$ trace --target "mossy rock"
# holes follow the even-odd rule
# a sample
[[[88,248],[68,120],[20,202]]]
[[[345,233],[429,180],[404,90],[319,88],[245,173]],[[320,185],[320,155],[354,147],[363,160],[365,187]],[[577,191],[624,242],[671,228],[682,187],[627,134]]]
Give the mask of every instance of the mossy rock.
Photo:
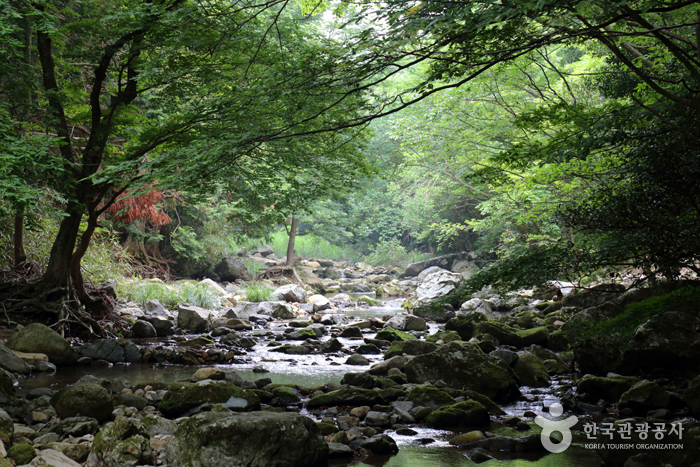
[[[345,384],[347,385],[354,386],[366,389],[381,388],[382,384],[380,378],[370,375],[367,373],[361,373],[349,372],[345,373],[341,381],[341,384]]]
[[[497,415],[505,415],[505,412],[501,409],[499,405],[494,402],[486,396],[475,391],[469,390],[461,391],[467,399],[474,400],[478,402],[487,409],[490,414]]]
[[[205,403],[215,404],[220,403],[234,411],[245,411],[260,410],[261,403],[256,394],[240,388],[226,381],[209,381],[205,382],[185,384],[182,388],[168,390],[159,405],[159,409],[166,417],[179,417],[191,409]]]
[[[513,370],[517,375],[522,385],[533,387],[545,387],[549,386],[551,381],[547,369],[539,358],[530,352],[522,352],[513,366]]]
[[[370,306],[380,306],[381,302],[377,300],[371,298],[367,296],[362,296],[356,299],[358,300],[356,301],[368,304]]]
[[[301,403],[301,396],[298,390],[288,387],[281,386],[283,387],[275,387],[273,390],[273,394],[275,398],[277,398],[280,404],[286,406],[293,406],[297,405]]]
[[[88,465],[122,466],[155,465],[155,455],[150,446],[150,434],[141,421],[132,418],[118,417],[113,423],[109,423],[95,436],[88,459]]]
[[[378,403],[382,403],[383,399],[377,390],[349,387],[316,396],[310,399],[307,404],[307,408],[313,408],[325,406],[329,407],[345,405],[346,406],[362,406],[367,405],[372,406]]]
[[[513,346],[519,348],[523,346],[522,338],[517,334],[518,330],[506,324],[493,320],[488,320],[490,321],[478,323],[474,329],[473,336],[481,340],[482,340],[481,336],[484,334],[488,334],[496,338],[501,344]]]
[[[467,341],[472,337],[475,326],[479,323],[484,322],[488,319],[481,313],[476,312],[463,316],[459,316],[451,319],[446,323],[445,328],[448,331],[454,331],[458,333],[463,341]]]
[[[377,333],[375,339],[380,340],[385,340],[390,342],[399,341],[404,341],[416,339],[416,337],[409,333],[391,328],[384,328]]]
[[[7,452],[7,457],[13,461],[14,461],[15,465],[22,465],[29,464],[38,454],[37,450],[32,446],[28,444],[18,444],[11,447]]]
[[[289,334],[287,337],[291,339],[293,334],[294,336],[293,338],[297,340],[314,339],[318,338],[318,337],[313,329],[306,328],[302,328]]]
[[[412,389],[407,398],[407,400],[413,402],[415,406],[423,406],[432,408],[434,410],[444,406],[449,406],[455,404],[456,400],[446,392],[432,386],[419,386]]]
[[[546,345],[548,340],[549,330],[545,327],[538,327],[530,329],[521,330],[516,333],[522,340],[522,345],[527,346],[535,344],[538,345]]]
[[[554,351],[567,351],[570,347],[571,341],[568,335],[567,331],[558,330],[549,334],[546,345],[546,347]]]
[[[538,310],[545,312],[552,304],[553,306],[555,302],[549,301],[543,301],[532,306]]]
[[[462,340],[462,339],[459,333],[455,331],[441,331],[434,334],[430,335],[426,337],[426,341],[434,343],[441,340],[445,343]]]
[[[210,339],[199,336],[201,337],[194,338],[189,340],[178,342],[177,346],[192,347],[197,348],[206,346],[206,345],[215,343]]]
[[[476,401],[470,400],[439,408],[426,417],[425,422],[426,426],[433,428],[485,426],[490,425],[490,417],[485,407]]]
[[[392,402],[398,400],[406,396],[406,390],[402,386],[398,386],[381,389],[379,392],[380,397],[386,402]]]
[[[329,423],[316,423],[317,427],[318,427],[321,434],[321,435],[326,436],[336,433],[340,430],[339,429],[336,425]]]
[[[590,377],[580,380],[578,386],[577,393],[582,396],[585,394],[585,400],[595,402],[602,399],[608,402],[618,402],[623,393],[629,390],[638,379],[635,377],[616,375],[615,376],[599,377]]]
[[[249,389],[246,391],[248,391],[256,395],[260,400],[262,404],[269,404],[272,400],[274,398],[273,394],[267,391],[259,389]]]
[[[9,349],[27,353],[42,353],[48,356],[50,362],[58,366],[73,365],[77,362],[77,353],[67,340],[61,336],[55,331],[44,325],[39,323],[32,323],[22,329],[13,335],[7,340],[6,345]]]
[[[431,342],[414,339],[416,340],[398,341],[394,341],[384,355],[385,360],[386,360],[395,356],[399,356],[404,354],[411,355],[421,355],[429,353],[437,349],[437,345]]]
[[[311,353],[311,349],[304,346],[297,346],[289,344],[285,345],[271,349],[271,351],[284,353],[290,355],[306,355]]]
[[[86,384],[66,388],[55,394],[51,399],[51,403],[55,409],[58,416],[63,419],[80,415],[94,418],[101,422],[109,420],[114,407],[110,394],[104,387],[94,384]]]

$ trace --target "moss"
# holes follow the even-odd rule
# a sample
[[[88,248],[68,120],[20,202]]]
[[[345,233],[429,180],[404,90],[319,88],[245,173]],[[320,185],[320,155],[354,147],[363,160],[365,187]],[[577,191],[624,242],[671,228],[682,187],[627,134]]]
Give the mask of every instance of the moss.
[[[384,389],[394,387],[399,385],[393,380],[389,378],[378,378],[378,379],[380,383],[380,387]]]
[[[444,406],[448,406],[456,403],[455,399],[447,393],[432,386],[417,386],[408,395],[407,400],[412,401],[417,406],[426,406],[435,409]]]
[[[318,337],[314,331],[313,329],[304,328],[297,331],[304,339],[315,339]]]
[[[517,331],[516,333],[522,340],[522,346],[528,346],[534,344],[543,345],[541,344],[546,344],[549,334],[549,330],[545,327],[537,327],[535,328]]]
[[[227,407],[221,404],[215,404],[211,409],[210,411],[213,412],[217,413],[218,412],[231,413],[231,410]]]
[[[394,356],[398,356],[402,355],[403,351],[403,347],[405,346],[406,341],[402,340],[397,340],[392,342],[390,346],[386,352],[384,358],[388,359]]]
[[[490,424],[490,419],[487,411],[481,404],[475,401],[465,401],[437,409],[427,416],[425,420],[426,426],[433,428],[438,428],[468,426],[482,426]]]
[[[474,400],[478,402],[487,409],[490,413],[499,415],[504,413],[500,406],[494,402],[486,396],[475,391],[465,390],[462,394],[469,399]]]
[[[554,304],[554,302],[548,301],[544,301],[534,305],[534,308],[538,309],[536,310],[544,311],[552,305]]]
[[[490,321],[480,323],[475,326],[473,336],[483,340],[481,335],[488,334],[496,338],[501,344],[510,345],[517,347],[522,347],[522,338],[517,334],[518,330],[506,324],[493,320],[488,320]]]
[[[29,464],[37,455],[37,451],[33,446],[26,444],[18,444],[11,447],[7,452],[7,457],[13,461],[17,465],[22,465]]]
[[[141,420],[143,424],[146,428],[157,425],[158,423],[158,417],[146,415],[145,415],[141,417]]]
[[[460,336],[462,340],[467,341],[471,338],[475,327],[478,323],[485,322],[486,318],[482,313],[474,312],[476,313],[471,313],[465,316],[461,316],[450,319],[445,326],[446,330],[456,331]]]
[[[357,299],[358,302],[362,302],[367,304],[371,306],[380,306],[381,302],[377,300],[371,298],[367,296],[362,296]]]
[[[441,339],[445,343],[462,340],[462,339],[459,333],[455,331],[441,331],[426,337],[426,341],[434,343]]]
[[[504,436],[516,438],[527,435],[538,435],[542,432],[542,428],[538,425],[528,423],[530,428],[527,430],[518,430],[517,428],[505,425],[494,429],[488,430],[493,433],[500,436]],[[555,431],[555,436],[552,437],[556,439],[556,434],[561,434]]]
[[[513,366],[513,369],[517,375],[521,383],[526,386],[537,387],[545,387],[550,385],[550,378],[547,370],[540,359],[536,356],[528,352],[523,352]]]
[[[178,389],[172,389],[166,392],[158,407],[161,412],[167,416],[178,416],[185,412],[189,409],[203,403],[222,403],[232,408],[240,410],[260,410],[260,399],[254,394],[225,381],[217,381],[202,385],[193,383],[186,384]],[[245,406],[241,407],[233,402],[240,402],[240,400],[245,400]]]
[[[409,333],[403,331],[399,331],[392,328],[385,328],[376,333],[376,339],[381,340],[386,340],[392,342],[397,341],[404,341],[409,340],[416,339],[416,337]]]
[[[333,424],[329,423],[316,423],[316,424],[320,431],[323,436],[327,436],[331,434],[335,433],[339,431],[339,428]]]
[[[265,404],[269,404],[272,400],[274,398],[273,394],[264,390],[258,389],[250,389],[246,390],[254,394],[260,399],[261,403]]]
[[[288,405],[292,405],[297,404],[302,401],[300,397],[292,388],[288,387],[281,386],[273,389],[273,395],[280,400],[283,404]]]
[[[382,399],[387,402],[392,402],[399,399],[404,397],[406,395],[406,391],[400,385],[395,387],[391,387],[379,390],[379,394]]]

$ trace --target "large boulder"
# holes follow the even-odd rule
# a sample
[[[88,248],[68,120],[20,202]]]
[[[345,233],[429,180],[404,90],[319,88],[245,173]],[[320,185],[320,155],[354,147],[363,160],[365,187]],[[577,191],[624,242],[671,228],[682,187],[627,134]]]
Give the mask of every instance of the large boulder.
[[[416,299],[412,304],[412,312],[417,316],[429,318],[439,322],[444,322],[454,316],[454,312],[446,312],[445,305],[453,304],[459,301],[459,296],[458,292],[464,281],[463,276],[445,270],[439,269],[426,276],[416,290]]]
[[[21,330],[9,338],[6,344],[9,349],[27,353],[41,353],[45,354],[49,357],[49,361],[57,365],[72,365],[76,363],[77,359],[77,354],[68,341],[51,329],[44,325],[39,323],[32,323]]]
[[[518,330],[504,323],[494,320],[479,323],[474,327],[473,336],[481,340],[480,337],[484,334],[488,334],[496,338],[499,343],[516,347],[522,347],[523,343],[523,338],[518,334]]]
[[[297,317],[290,305],[283,301],[270,301],[266,302],[251,302],[242,304],[236,311],[238,318],[243,319],[248,319],[252,316],[257,315],[265,315],[273,318],[288,319],[293,319]]]
[[[470,343],[454,341],[446,344],[431,353],[414,357],[406,363],[403,370],[406,374],[409,382],[421,384],[434,381],[441,380],[451,387],[462,389],[469,389],[482,394],[499,403],[507,403],[520,396],[515,375],[510,367],[504,362],[495,357],[485,355],[477,345]]]
[[[239,279],[245,281],[251,280],[251,276],[247,267],[243,261],[237,257],[231,257],[223,259],[219,264],[215,266],[214,271],[220,278],[223,281],[233,282]]]
[[[521,352],[517,360],[513,365],[513,369],[517,375],[522,385],[533,387],[546,387],[550,385],[550,378],[547,370],[540,359],[530,352]]]
[[[178,304],[178,314],[177,318],[178,326],[184,330],[196,333],[202,333],[208,331],[212,326],[212,321],[213,317],[211,311],[206,309],[186,304]]]
[[[306,417],[293,413],[259,412],[237,414],[211,412],[198,414],[184,421],[170,439],[166,447],[166,459],[172,467],[244,466],[249,467],[314,467],[326,465],[328,454],[328,445],[322,437],[316,423]]]
[[[387,359],[405,354],[408,355],[419,355],[426,354],[435,350],[439,347],[436,344],[422,340],[413,340],[401,341],[397,340],[393,342],[385,354],[384,358]]]
[[[51,399],[51,403],[55,409],[57,415],[61,418],[67,418],[81,415],[85,417],[91,417],[101,422],[108,421],[114,408],[110,394],[104,387],[94,384],[84,384],[70,387],[60,391]]]
[[[245,411],[260,410],[261,404],[259,398],[252,392],[242,389],[227,381],[218,381],[207,380],[196,383],[179,383],[166,392],[158,407],[165,416],[173,418],[201,410],[206,404],[210,407],[215,404],[221,404],[233,411]]]
[[[638,414],[645,414],[650,410],[664,408],[669,408],[671,401],[671,397],[668,392],[655,383],[645,380],[638,382],[620,396],[619,405],[619,409],[629,408]]]
[[[607,302],[618,298],[626,291],[626,287],[621,284],[610,283],[608,284],[599,284],[593,287],[584,289],[574,289],[571,293],[567,294],[559,301],[547,308],[547,313],[553,312],[561,308],[574,306],[585,309],[601,305]]]
[[[414,263],[408,265],[400,277],[414,277],[419,275],[424,270],[434,265],[446,270],[451,270],[454,264],[462,260],[470,258],[470,253],[466,252],[460,252],[437,257]]]
[[[26,374],[31,371],[28,364],[0,342],[0,368],[13,373]]]
[[[91,343],[82,347],[80,351],[81,356],[91,358],[94,360],[105,360],[111,363],[125,362],[125,353],[124,349],[117,340],[109,339],[98,339]]]
[[[132,467],[138,465],[155,465],[155,455],[150,445],[150,434],[141,421],[133,418],[117,417],[114,423],[109,423],[95,436],[90,453],[87,460],[87,467]]]
[[[375,404],[384,402],[377,390],[348,387],[342,389],[315,396],[308,401],[307,406],[308,408],[340,406],[363,406],[367,405],[371,406]]]
[[[452,405],[439,408],[428,415],[425,422],[428,427],[435,428],[460,427],[488,426],[490,422],[490,418],[488,412],[484,406],[478,402],[473,400],[461,402]]]
[[[579,381],[577,392],[579,396],[586,401],[594,403],[601,399],[611,403],[618,401],[623,393],[629,390],[637,379],[634,377],[615,375],[609,375],[611,376],[601,377],[590,376]]]
[[[476,325],[487,320],[487,318],[484,314],[477,312],[473,312],[450,319],[445,325],[445,329],[449,331],[454,331],[458,333],[463,341],[468,341],[472,336]]]

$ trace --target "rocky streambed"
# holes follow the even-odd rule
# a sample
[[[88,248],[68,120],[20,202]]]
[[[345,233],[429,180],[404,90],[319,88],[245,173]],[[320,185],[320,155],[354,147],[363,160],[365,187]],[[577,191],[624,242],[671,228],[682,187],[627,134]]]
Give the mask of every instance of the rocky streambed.
[[[156,303],[141,310],[141,321],[151,324],[156,335],[72,344],[38,323],[16,332],[1,349],[0,466],[10,458],[16,465],[97,466],[150,465],[177,466],[245,465],[260,466],[373,465],[399,466],[516,465],[525,460],[539,466],[656,465],[688,466],[698,462],[700,425],[697,421],[700,381],[690,372],[660,374],[638,371],[634,375],[574,373],[574,360],[587,356],[570,351],[560,329],[576,315],[594,309],[563,303],[544,313],[552,305],[526,296],[516,298],[479,294],[456,309],[452,306],[435,313],[406,314],[398,301],[362,306],[348,296],[252,304],[244,303],[216,312],[183,305],[177,310],[160,310]],[[540,417],[556,420],[574,418],[571,446],[559,453],[550,453],[542,444]],[[565,412],[556,418],[548,411],[560,403]],[[667,448],[642,448],[652,441]],[[638,426],[649,425],[646,437]]]

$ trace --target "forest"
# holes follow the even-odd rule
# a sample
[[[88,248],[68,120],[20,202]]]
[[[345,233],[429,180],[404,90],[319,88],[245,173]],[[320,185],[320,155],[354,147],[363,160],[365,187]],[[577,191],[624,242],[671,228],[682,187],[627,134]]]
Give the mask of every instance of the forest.
[[[246,356],[276,321],[309,317],[303,326],[289,323],[284,336],[298,334],[307,344],[282,349],[289,354],[361,353],[345,341],[333,350],[311,326],[327,326],[348,340],[391,327],[414,336],[363,337],[379,353],[409,359],[391,381],[344,376],[341,385],[387,390],[387,385],[447,384],[453,404],[481,403],[494,417],[503,405],[532,395],[522,388],[550,386],[550,375],[610,375],[616,388],[597,399],[614,403],[615,416],[647,414],[643,409],[681,411],[663,420],[699,413],[698,346],[697,279],[700,265],[700,5],[694,1],[507,0],[317,0],[0,0],[0,316],[8,325],[0,334],[12,351],[50,353],[17,344],[29,321],[45,324],[77,346],[96,338],[122,349],[122,361],[71,350],[67,361],[148,363],[184,365],[260,363]],[[518,352],[506,366],[531,358],[551,362],[540,380],[509,372],[501,388],[474,387],[426,369],[450,360],[442,354],[458,347],[488,369],[493,352]],[[290,405],[275,384],[255,387],[226,373],[236,392],[250,390],[277,407],[375,406],[411,395],[370,396],[362,401],[317,399],[345,390],[297,385]],[[392,314],[368,318],[367,327],[346,335],[348,324],[318,314],[321,310],[385,306],[390,297],[399,301],[391,313],[405,313],[397,326]],[[641,379],[671,394],[668,404],[636,406],[620,395],[636,389]],[[176,339],[173,349],[142,347],[132,362],[121,338],[156,337]],[[567,399],[566,382],[554,389],[569,413],[590,413],[597,398]],[[168,465],[201,465],[185,459],[191,437],[167,445]],[[160,394],[159,410],[170,418],[195,416]],[[661,323],[669,313],[689,335],[676,339]],[[201,351],[174,351],[192,332],[204,336],[191,340]],[[293,465],[324,465],[324,442],[318,453]],[[88,466],[104,465],[95,440]],[[416,338],[428,347],[412,350],[402,341]],[[691,465],[687,458],[663,458],[673,465]],[[666,359],[675,373],[658,378]],[[408,425],[419,418],[391,412]],[[443,352],[437,363],[415,361]],[[154,384],[143,395],[170,389]],[[600,453],[607,466],[618,462]],[[445,268],[431,276],[427,267]],[[424,323],[409,330],[413,318]]]

